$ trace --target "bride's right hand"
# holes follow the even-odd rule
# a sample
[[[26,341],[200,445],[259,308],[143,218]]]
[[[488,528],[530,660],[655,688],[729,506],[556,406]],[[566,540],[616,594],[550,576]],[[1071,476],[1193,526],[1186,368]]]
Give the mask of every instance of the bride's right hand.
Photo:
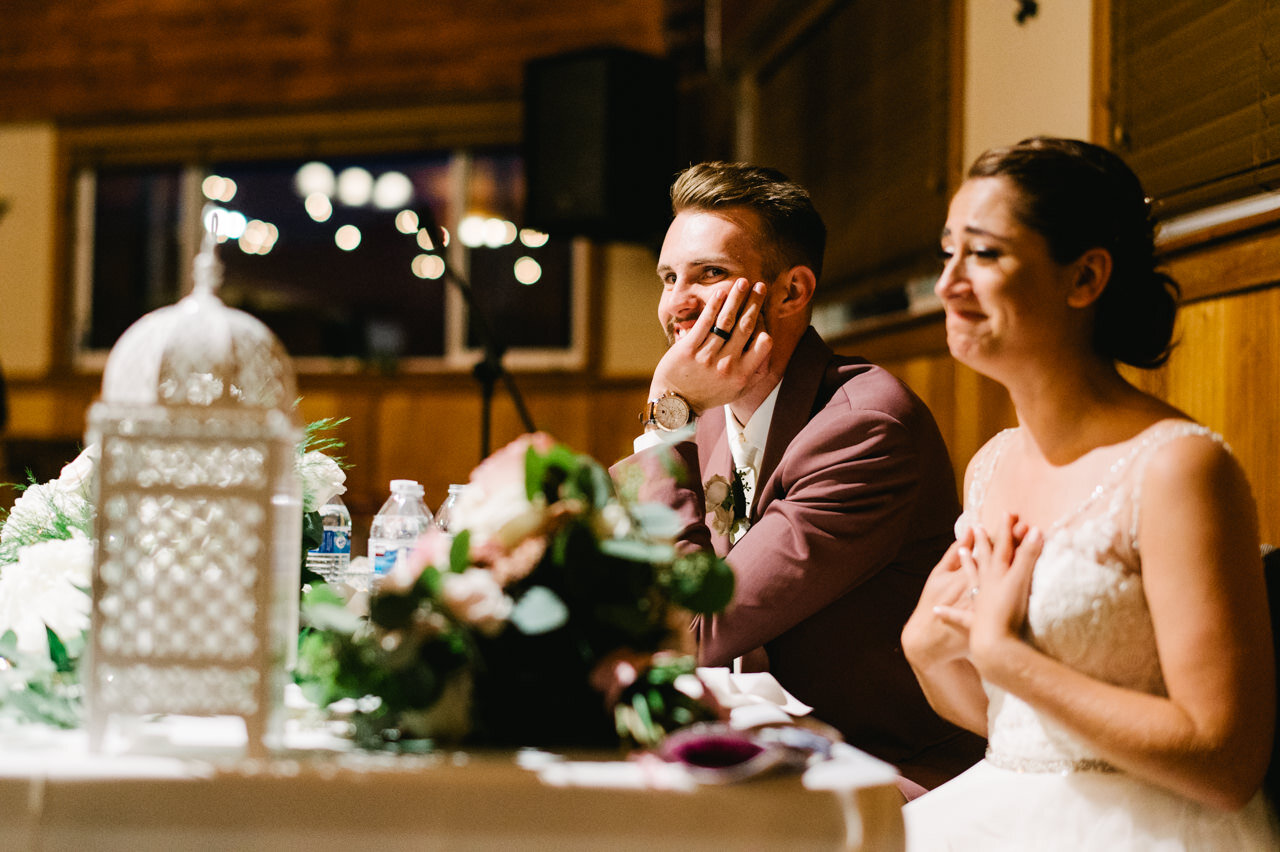
[[[961,557],[975,545],[973,529],[967,529],[949,548],[928,577],[917,605],[904,628],[902,636],[904,652],[914,665],[927,666],[968,657],[969,627],[963,620],[943,617],[942,612],[972,611],[973,599],[970,591],[977,585],[977,575],[970,561]]]

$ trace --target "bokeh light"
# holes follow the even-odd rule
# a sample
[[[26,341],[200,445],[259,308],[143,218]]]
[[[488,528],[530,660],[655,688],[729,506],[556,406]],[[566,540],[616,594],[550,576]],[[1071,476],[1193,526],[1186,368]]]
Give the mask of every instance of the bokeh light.
[[[278,228],[274,224],[255,219],[248,221],[243,234],[238,241],[239,248],[246,254],[267,255],[273,248],[279,236]]]
[[[364,206],[370,202],[373,193],[374,179],[369,171],[361,167],[354,166],[345,169],[338,175],[337,180],[336,194],[339,201],[347,206],[356,207]]]
[[[385,210],[390,210],[406,206],[413,200],[414,188],[410,179],[400,171],[389,171],[379,176],[373,184],[372,197],[375,207]]]
[[[238,240],[243,234],[248,220],[242,213],[211,205],[206,208],[203,218],[205,229],[213,232],[217,242],[222,243],[228,240]]]
[[[484,244],[485,228],[485,219],[477,215],[468,215],[459,222],[458,229],[458,237],[465,247],[476,248]]]
[[[348,224],[339,227],[335,233],[334,239],[338,248],[344,251],[352,251],[358,247],[361,243],[362,235],[360,231],[356,226]]]
[[[445,271],[445,264],[442,258],[433,254],[418,254],[411,263],[411,269],[414,275],[423,279],[439,279]]]
[[[549,235],[543,232],[526,228],[519,231],[519,238],[522,244],[529,248],[539,248],[545,245],[549,239]]]
[[[527,285],[531,285],[539,281],[542,276],[542,269],[539,263],[531,257],[526,256],[522,256],[515,262],[513,270],[516,279],[522,284]]]
[[[307,196],[304,202],[304,208],[310,217],[317,222],[325,222],[331,217],[333,210],[332,204],[328,196],[318,192],[314,192]]]
[[[237,188],[235,181],[229,178],[217,175],[208,175],[202,183],[202,191],[206,198],[214,201],[229,202],[234,198]]]
[[[295,189],[299,196],[304,198],[314,193],[319,193],[329,197],[333,197],[336,186],[336,179],[333,171],[327,164],[316,161],[311,161],[301,166],[295,174]]]
[[[403,234],[414,234],[417,230],[419,226],[419,218],[417,212],[407,209],[399,212],[396,217],[395,224],[398,231]]]

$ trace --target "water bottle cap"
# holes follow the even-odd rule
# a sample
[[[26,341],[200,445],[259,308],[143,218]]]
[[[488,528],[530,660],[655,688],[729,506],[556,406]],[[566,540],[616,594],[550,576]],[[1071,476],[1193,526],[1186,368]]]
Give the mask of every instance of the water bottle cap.
[[[396,479],[390,481],[390,488],[393,493],[400,492],[421,495],[425,492],[423,486],[414,480],[406,479]]]
[[[448,489],[450,494],[459,494],[463,492],[466,488],[466,484],[450,484]]]

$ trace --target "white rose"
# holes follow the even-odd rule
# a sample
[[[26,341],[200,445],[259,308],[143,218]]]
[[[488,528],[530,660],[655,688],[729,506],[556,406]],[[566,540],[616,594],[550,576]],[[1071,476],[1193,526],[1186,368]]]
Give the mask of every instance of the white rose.
[[[496,635],[506,623],[512,608],[512,601],[503,593],[501,588],[490,572],[484,569],[470,568],[461,573],[444,573],[442,580],[442,596],[445,603],[459,619],[475,627],[487,635]]]
[[[66,465],[61,469],[59,477],[56,481],[57,487],[64,492],[87,492],[96,468],[100,452],[99,445],[95,443],[88,446],[71,462]]]
[[[593,515],[593,526],[597,537],[604,539],[625,537],[630,534],[632,528],[630,516],[621,504],[614,502],[609,502],[598,512]]]
[[[74,538],[45,541],[20,548],[18,562],[5,565],[0,573],[0,635],[12,629],[17,637],[18,647],[26,652],[49,654],[46,626],[60,637],[68,638],[89,629],[91,602],[88,590],[91,584],[93,545],[87,538],[77,534]]]
[[[719,507],[731,500],[732,494],[730,483],[725,477],[717,475],[710,478],[704,485],[704,493],[709,512],[712,507]]]
[[[718,535],[729,535],[732,530],[734,519],[732,509],[718,505],[710,508],[709,515],[710,527],[712,532]]]
[[[345,493],[346,474],[338,463],[333,459],[321,452],[312,450],[302,455],[297,461],[296,469],[302,483],[303,499],[303,512],[316,511],[338,495]]]

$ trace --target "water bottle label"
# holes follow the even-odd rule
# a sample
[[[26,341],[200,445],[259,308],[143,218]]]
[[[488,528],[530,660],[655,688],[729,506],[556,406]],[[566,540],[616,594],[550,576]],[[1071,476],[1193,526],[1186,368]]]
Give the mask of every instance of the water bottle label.
[[[323,541],[318,549],[320,553],[349,554],[351,549],[351,544],[348,532],[339,529],[327,528],[323,532]]]
[[[377,546],[371,552],[374,574],[380,576],[390,573],[394,567],[401,549],[391,547]]]

